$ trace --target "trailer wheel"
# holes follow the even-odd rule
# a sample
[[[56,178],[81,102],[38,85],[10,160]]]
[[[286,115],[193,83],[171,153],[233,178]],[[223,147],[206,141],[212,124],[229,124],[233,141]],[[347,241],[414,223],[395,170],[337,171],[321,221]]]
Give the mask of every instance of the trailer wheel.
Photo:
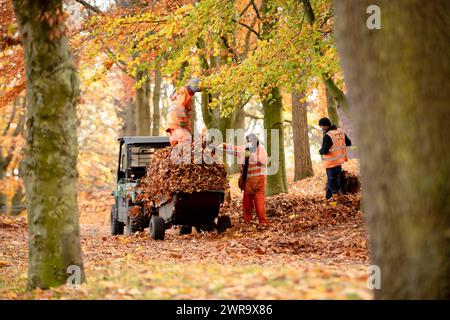
[[[229,216],[220,216],[218,219],[217,225],[217,229],[219,234],[225,231],[226,231],[226,229],[231,227],[231,220]]]
[[[150,226],[149,230],[151,237],[155,240],[164,240],[165,232],[165,224],[164,219],[158,216],[152,216],[151,220],[150,221]]]
[[[134,215],[130,215],[129,218],[127,226],[127,232],[128,234],[132,234],[138,231],[143,231],[145,227],[145,218],[142,214],[142,210],[140,210],[138,214]]]
[[[191,234],[192,232],[192,226],[190,225],[182,225],[179,230],[179,234],[182,235],[187,234]]]
[[[119,235],[124,233],[124,226],[123,222],[118,221],[116,217],[116,209],[114,204],[111,209],[111,235]]]

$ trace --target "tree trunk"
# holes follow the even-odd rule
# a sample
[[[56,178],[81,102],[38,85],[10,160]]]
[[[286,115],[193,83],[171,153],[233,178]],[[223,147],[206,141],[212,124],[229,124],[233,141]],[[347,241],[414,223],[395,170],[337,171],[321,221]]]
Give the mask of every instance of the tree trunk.
[[[152,135],[155,136],[159,136],[160,132],[159,133],[160,127],[160,110],[161,88],[161,72],[158,66],[157,68],[156,66],[155,73],[154,89],[153,94],[153,116]]]
[[[232,107],[233,111],[228,117],[222,117],[219,106],[212,110],[210,109],[209,105],[211,101],[212,97],[210,93],[202,91],[201,96],[202,97],[201,106],[202,115],[206,128],[210,129],[213,128],[220,130],[224,139],[226,139],[226,129],[244,129],[245,123],[244,107],[247,102],[243,99],[242,95],[237,105]],[[209,63],[205,55],[201,55],[200,58],[201,67],[206,73],[212,66],[212,68],[229,63],[225,58],[211,57],[211,62]],[[231,165],[227,165],[227,172],[231,174],[240,172],[240,164],[236,163]],[[200,48],[205,48],[205,43],[203,39],[199,39],[196,46]],[[238,142],[236,136],[234,141],[228,141],[226,142],[235,144]],[[226,160],[226,156],[224,153],[224,161]]]
[[[327,88],[325,88],[326,94],[327,110],[328,116],[331,121],[333,125],[339,126],[339,116],[335,98],[334,97]]]
[[[150,80],[147,71],[138,70],[136,73],[136,82],[141,83],[140,87],[136,91],[136,119],[137,135],[142,136],[146,136],[150,135],[151,129],[150,101],[151,90],[150,87]]]
[[[293,134],[294,156],[294,181],[300,180],[307,177],[312,177],[314,174],[311,159],[307,117],[307,104],[303,100],[305,96],[303,92],[292,92],[292,124]]]
[[[0,214],[8,212],[7,211],[7,198],[5,194],[0,191]],[[5,167],[1,164],[2,160],[2,157],[0,156],[0,180],[4,179],[6,176],[6,169],[3,168]]]
[[[125,110],[125,116],[123,130],[123,135],[128,136],[133,136],[137,135],[136,117],[136,113],[135,102],[131,100],[130,101],[126,101]]]
[[[260,99],[263,106],[264,122],[264,128],[267,133],[267,146],[266,146],[269,157],[273,158],[268,167],[267,185],[266,194],[269,195],[273,195],[287,192],[286,174],[285,167],[284,140],[284,133],[282,111],[282,98],[278,87],[272,87],[267,94],[263,93],[260,94]],[[263,19],[269,19],[269,12],[274,10],[276,6],[268,0],[262,0],[260,11]],[[265,40],[270,39],[275,21],[269,22],[264,22],[261,27],[261,38]],[[273,129],[278,131],[279,136],[278,147],[273,151],[271,132]],[[275,166],[279,166],[277,172],[270,172]],[[274,159],[278,157],[278,161]]]
[[[271,158],[278,156],[278,164],[275,164],[272,160],[270,166],[278,165],[278,169],[275,173],[267,175],[267,186],[266,195],[273,195],[287,192],[286,174],[285,167],[284,142],[284,133],[282,115],[282,99],[279,88],[273,87],[268,95],[261,95],[261,101],[263,106],[264,118],[264,129],[267,130],[267,146],[266,146],[268,154]],[[271,130],[273,129],[278,130],[279,137],[278,148],[272,148],[273,143],[271,135]]]
[[[70,54],[68,41],[64,33],[62,0],[33,1],[29,0],[13,0],[14,8],[21,33],[25,59],[28,106],[26,135],[27,145],[24,158],[24,178],[26,187],[29,234],[29,287],[47,288],[65,283],[68,276],[68,266],[78,267],[82,282],[84,277],[80,246],[76,188],[77,174],[77,118],[75,105],[78,94],[78,76]],[[46,16],[47,19],[36,18]]]
[[[322,76],[325,78],[324,83],[326,87],[328,92],[332,95],[336,102],[337,106],[337,107],[342,108],[342,110],[347,114],[345,115],[350,115],[350,112],[348,100],[346,96],[341,89],[338,88],[334,82],[330,77],[326,74]]]
[[[381,30],[368,30],[366,9],[373,1],[340,0],[335,2],[337,46],[340,54],[348,90],[351,109],[355,120],[358,141],[361,147],[361,166],[364,206],[368,227],[372,262],[381,268],[381,290],[375,290],[375,298],[390,299],[450,299],[450,150],[446,144],[450,139],[450,132],[444,127],[450,120],[450,65],[449,61],[450,43],[450,2],[446,0],[424,1],[416,0],[378,1],[377,5],[381,8]]]

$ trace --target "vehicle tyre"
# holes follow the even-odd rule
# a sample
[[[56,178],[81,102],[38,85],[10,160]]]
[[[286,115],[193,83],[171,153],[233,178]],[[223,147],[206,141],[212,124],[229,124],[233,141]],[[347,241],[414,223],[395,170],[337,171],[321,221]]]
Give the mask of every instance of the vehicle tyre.
[[[164,219],[158,216],[152,216],[151,220],[150,221],[150,226],[149,230],[151,237],[155,240],[164,240],[165,232],[165,224]]]
[[[117,220],[116,215],[116,209],[114,204],[111,209],[111,235],[119,235],[124,233],[124,223]]]
[[[217,225],[217,229],[219,234],[225,231],[226,229],[231,227],[231,220],[229,216],[220,216],[218,219]]]
[[[191,234],[192,232],[192,226],[188,225],[182,225],[179,230],[179,234],[182,235],[187,234]]]
[[[142,210],[139,210],[139,213],[134,215],[130,215],[129,218],[128,222],[127,227],[128,234],[132,234],[138,231],[143,231],[145,227],[145,218],[142,214]]]

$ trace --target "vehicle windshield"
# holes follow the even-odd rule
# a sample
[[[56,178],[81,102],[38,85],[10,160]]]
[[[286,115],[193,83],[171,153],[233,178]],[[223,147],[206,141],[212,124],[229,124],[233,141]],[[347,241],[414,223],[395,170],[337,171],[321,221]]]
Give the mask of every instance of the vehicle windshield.
[[[150,162],[152,154],[154,153],[155,149],[154,147],[146,146],[130,146],[129,149],[129,168],[143,167],[147,167]]]

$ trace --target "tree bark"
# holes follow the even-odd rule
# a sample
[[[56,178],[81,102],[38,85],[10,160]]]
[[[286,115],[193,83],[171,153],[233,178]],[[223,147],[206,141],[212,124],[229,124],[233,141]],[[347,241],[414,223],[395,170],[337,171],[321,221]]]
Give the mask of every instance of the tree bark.
[[[292,92],[292,123],[293,135],[294,157],[294,181],[300,180],[304,178],[311,177],[314,175],[311,159],[307,117],[307,104],[303,100],[305,96],[303,92]]]
[[[450,43],[450,2],[446,0],[424,1],[416,0],[378,1],[377,5],[381,8],[381,30],[369,30],[366,25],[366,8],[374,2],[367,0],[355,1],[347,0],[335,1],[337,46],[340,54],[347,86],[351,110],[355,120],[358,141],[361,147],[361,171],[365,214],[367,218],[372,262],[381,268],[381,290],[375,290],[375,297],[385,299],[450,299],[450,150],[445,142],[450,140],[450,132],[441,126],[450,122],[450,65],[449,61]]]
[[[287,192],[284,146],[284,133],[282,111],[283,111],[282,100],[279,87],[272,87],[267,94],[263,93],[260,94],[260,99],[263,106],[264,122],[264,128],[267,133],[267,150],[269,157],[278,156],[278,169],[276,173],[268,174],[267,179],[267,184],[266,195],[273,195]],[[267,18],[270,10],[275,10],[269,0],[262,0],[261,3],[260,13],[263,20]],[[261,27],[261,37],[264,39],[270,39],[274,22],[269,23],[264,22]],[[272,129],[278,130],[279,135],[278,148],[273,151],[271,132]],[[274,161],[271,161],[270,165],[274,165]]]
[[[23,162],[25,171],[24,176],[28,204],[29,248],[29,288],[47,288],[65,283],[68,276],[68,267],[73,265],[79,268],[82,282],[84,277],[80,246],[76,188],[77,172],[76,168],[77,158],[77,131],[76,98],[79,93],[77,72],[73,63],[67,38],[64,33],[63,13],[61,0],[46,1],[14,0],[13,4],[22,38],[25,60],[28,107],[26,140],[27,146]]]
[[[161,72],[158,66],[157,68],[156,66],[155,71],[154,89],[153,92],[153,113],[152,118],[153,122],[152,129],[152,135],[155,136],[159,136],[160,132],[160,111],[161,89]]]
[[[326,94],[327,110],[328,116],[331,121],[333,125],[339,126],[339,117],[338,110],[336,105],[336,101],[334,97],[327,88],[325,88]]]
[[[282,106],[282,98],[278,87],[273,87],[268,95],[261,95],[261,101],[263,106],[264,120],[264,128],[267,132],[267,146],[266,146],[269,157],[274,157],[274,152],[278,154],[278,171],[274,174],[269,174],[267,177],[267,184],[266,195],[274,195],[287,192],[284,147],[284,132],[282,114],[283,107]],[[278,130],[279,135],[278,148],[274,148],[272,145],[271,129]],[[274,166],[274,163],[270,164]]]
[[[146,136],[150,135],[151,129],[150,101],[151,90],[150,87],[150,80],[147,71],[137,70],[136,75],[136,82],[141,83],[140,87],[136,89],[136,127],[137,135],[142,136]]]
[[[124,118],[123,135],[128,136],[133,136],[137,135],[136,114],[135,102],[131,100],[130,101],[126,101]]]

